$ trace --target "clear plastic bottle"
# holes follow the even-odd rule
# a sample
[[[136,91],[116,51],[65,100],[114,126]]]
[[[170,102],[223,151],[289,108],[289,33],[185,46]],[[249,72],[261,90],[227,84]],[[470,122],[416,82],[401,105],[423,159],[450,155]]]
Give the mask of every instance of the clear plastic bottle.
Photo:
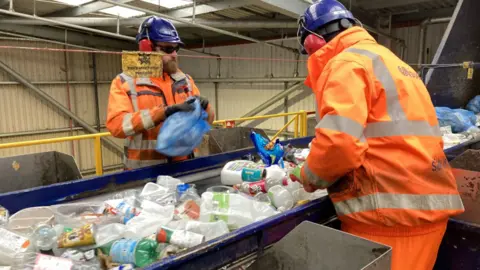
[[[12,265],[11,270],[24,270],[47,269],[59,269],[82,270],[102,270],[100,263],[96,262],[95,263],[87,262],[75,262],[71,260],[63,258],[42,254],[31,252],[27,253],[17,254]]]
[[[134,240],[130,239],[122,239],[110,243],[100,248],[103,253],[112,257],[113,262],[123,264],[133,264],[138,267],[143,267],[151,264],[155,262],[159,255],[157,249],[158,244],[155,240],[149,239]]]
[[[13,261],[15,256],[22,253],[29,252],[34,247],[31,243],[29,238],[1,227],[0,228],[0,239],[1,237],[0,246],[0,265],[10,265]]]
[[[44,254],[53,255],[53,250],[54,246],[56,243],[57,237],[55,229],[51,226],[42,222],[35,227],[33,235],[33,240],[37,251]]]

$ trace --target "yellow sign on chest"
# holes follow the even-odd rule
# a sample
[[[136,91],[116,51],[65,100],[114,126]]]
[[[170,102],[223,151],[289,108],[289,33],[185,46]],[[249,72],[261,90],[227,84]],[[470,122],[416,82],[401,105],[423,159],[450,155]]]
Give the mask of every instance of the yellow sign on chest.
[[[122,69],[123,73],[133,78],[138,78],[161,77],[163,73],[162,53],[156,52],[138,52],[122,51]]]

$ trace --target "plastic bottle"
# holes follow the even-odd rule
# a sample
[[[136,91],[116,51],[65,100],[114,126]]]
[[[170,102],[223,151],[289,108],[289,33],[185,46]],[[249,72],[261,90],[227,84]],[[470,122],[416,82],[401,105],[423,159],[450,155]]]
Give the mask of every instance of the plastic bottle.
[[[239,191],[253,196],[259,193],[266,192],[265,183],[265,181],[263,180],[261,181],[256,182],[248,183],[250,182],[245,182],[240,184],[234,185],[234,189],[239,190]]]
[[[53,255],[53,250],[57,240],[57,237],[55,229],[51,226],[47,224],[43,223],[39,223],[35,228],[33,235],[34,243],[36,248],[38,252],[49,255]]]
[[[19,254],[27,252],[33,249],[33,246],[28,238],[0,227],[0,265],[10,265],[13,261],[14,257]]]
[[[19,254],[16,256],[12,265],[11,270],[26,270],[49,269],[59,269],[82,270],[98,270],[102,269],[100,264],[98,261],[94,262],[75,262],[69,259],[42,254],[34,253],[28,252],[30,253]]]
[[[158,256],[157,247],[158,245],[156,241],[149,239],[134,240],[128,239],[122,239],[110,243],[105,246],[101,247],[101,251],[105,254],[111,256],[113,262],[123,264],[133,264],[138,267],[143,267],[151,264],[156,261]]]
[[[156,237],[157,243],[170,243],[182,248],[190,248],[199,245],[205,241],[205,236],[200,234],[184,230],[173,230],[169,228],[163,226],[157,231]]]
[[[251,161],[245,160],[236,160],[227,163],[223,168],[221,172],[221,180],[222,184],[226,185],[230,185],[232,186],[236,184],[241,184],[243,181],[254,182],[258,181],[262,179],[264,175],[264,165],[255,163]]]
[[[272,165],[272,166],[265,168],[266,173],[265,174],[265,188],[267,192],[273,187],[277,185],[287,185],[287,179],[285,170],[281,168],[277,165]]]
[[[282,212],[291,209],[294,205],[294,199],[292,195],[285,187],[279,185],[272,187],[268,192],[268,196],[269,196],[271,200],[273,205],[277,208],[277,210]]]

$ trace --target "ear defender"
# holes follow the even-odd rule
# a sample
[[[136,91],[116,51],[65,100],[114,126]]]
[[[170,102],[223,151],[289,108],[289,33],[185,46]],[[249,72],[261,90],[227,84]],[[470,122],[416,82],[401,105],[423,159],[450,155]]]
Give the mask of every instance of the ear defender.
[[[139,32],[140,33],[144,31],[146,31],[147,36],[146,40],[145,38],[141,40],[138,42],[139,46],[139,51],[145,52],[149,52],[153,51],[153,44],[150,39],[149,34],[149,28],[151,24],[148,20],[141,25]]]
[[[139,41],[139,50],[143,52],[149,52],[153,51],[153,46],[152,42],[148,39],[143,39]]]
[[[303,45],[305,49],[309,56],[310,55],[314,54],[316,51],[320,49],[327,44],[327,43],[323,37],[319,35],[311,34],[306,37],[306,38]]]

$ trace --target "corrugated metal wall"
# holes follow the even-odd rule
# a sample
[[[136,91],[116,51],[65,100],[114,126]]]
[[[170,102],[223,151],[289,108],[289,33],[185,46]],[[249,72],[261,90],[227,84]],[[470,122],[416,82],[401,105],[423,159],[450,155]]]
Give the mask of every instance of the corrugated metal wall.
[[[300,58],[301,62],[297,64],[293,53],[279,48],[256,44],[209,48],[205,51],[227,57],[233,57],[237,59],[222,59],[220,63],[214,58],[184,57],[180,58],[180,67],[194,78],[216,78],[218,74],[223,78],[293,77],[296,70],[301,77],[306,76],[306,64],[304,57]],[[83,134],[80,128],[70,132],[67,130],[55,133],[5,137],[5,134],[34,131],[43,131],[69,128],[71,122],[56,109],[39,100],[31,91],[19,85],[10,85],[0,84],[0,107],[2,118],[0,122],[0,143],[39,139]],[[285,89],[284,83],[219,83],[218,97],[215,97],[215,84],[209,83],[197,83],[201,93],[209,99],[213,106],[218,108],[217,119],[224,119],[240,117],[262,103],[278,94]],[[66,81],[65,56],[64,52],[54,52],[19,50],[0,50],[0,59],[31,81],[56,81]],[[70,84],[68,90],[66,84],[43,84],[38,86],[65,106],[70,102],[71,110],[93,126],[96,120],[94,100],[94,88],[92,83]],[[55,150],[74,155],[81,170],[92,169],[94,165],[92,140],[83,142],[66,143],[0,150],[0,156],[9,156],[29,153]],[[93,76],[91,55],[84,53],[68,53],[69,80],[91,82]],[[117,55],[97,54],[97,76],[99,81],[110,81],[121,69],[121,58]],[[392,34],[406,40],[408,48],[405,56],[408,63],[417,63],[419,27],[395,28]],[[302,110],[314,110],[313,96],[305,86],[289,97],[290,102],[295,101],[287,110],[291,112]],[[447,25],[430,25],[427,31],[425,47],[431,49],[427,56],[431,60]],[[105,123],[109,90],[110,84],[104,83],[98,86],[100,118],[101,124]],[[0,41],[1,45],[61,48],[57,45],[25,41]],[[259,128],[278,130],[284,125],[284,117],[263,122]],[[121,159],[108,149],[104,149],[104,165],[121,164]],[[264,114],[276,107],[283,111],[283,100],[261,113]],[[287,40],[282,44],[294,48],[298,46],[296,40]],[[0,71],[0,82],[13,80]],[[120,146],[121,140],[116,140]],[[296,95],[305,97],[300,99]],[[399,51],[395,46],[394,51]]]
[[[392,35],[404,40],[407,45],[407,49],[404,56],[405,61],[410,64],[418,64],[418,58],[420,43],[420,26],[410,27],[396,28],[392,29]],[[434,24],[426,26],[425,47],[425,53],[424,57],[425,61],[422,63],[431,63],[431,62],[438,47],[445,31],[447,27],[447,24],[444,23],[440,24]],[[392,41],[392,50],[400,56],[400,46]],[[386,39],[381,36],[380,41],[381,43],[386,44]]]
[[[92,81],[93,75],[91,54],[82,53],[48,52],[16,49],[0,50],[0,59],[6,64],[29,80],[35,82],[54,82],[51,84],[42,84],[38,87],[66,107],[70,107],[72,111],[91,125],[95,125],[95,108],[93,83],[71,84],[55,84],[55,82],[66,81],[67,70],[69,81],[81,81],[88,82]],[[0,107],[2,118],[0,122],[0,143],[33,140],[84,134],[82,130],[66,131],[70,126],[70,119],[64,116],[60,111],[41,100],[30,90],[20,85],[9,85],[1,84],[0,89],[2,96],[0,100]],[[81,141],[50,144],[0,150],[0,156],[8,156],[47,151],[58,151],[75,156],[77,163],[82,170],[94,168],[93,149],[93,141]],[[120,71],[120,57],[113,55],[97,55],[98,80],[110,80]],[[109,85],[100,83],[99,88],[100,112],[100,118],[103,124],[105,119]],[[1,41],[1,45],[60,48],[62,46],[28,41]],[[106,166],[120,163],[121,159],[109,149],[103,148],[104,162]],[[6,134],[39,131],[40,134],[20,136],[6,136]],[[5,72],[0,71],[0,81],[14,81]],[[63,128],[65,132],[41,133]],[[67,55],[68,71],[66,67],[66,57]]]

